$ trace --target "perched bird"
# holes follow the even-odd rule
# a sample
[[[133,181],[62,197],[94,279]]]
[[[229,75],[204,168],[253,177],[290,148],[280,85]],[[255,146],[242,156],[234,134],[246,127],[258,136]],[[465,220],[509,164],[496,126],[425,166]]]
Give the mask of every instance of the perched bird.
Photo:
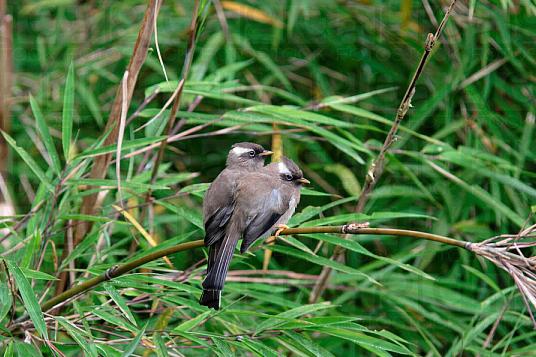
[[[210,186],[205,194],[203,201],[203,220],[205,231],[205,236],[204,240],[205,246],[210,247],[208,261],[207,271],[210,272],[224,238],[228,221],[234,208],[234,200],[238,179],[250,172],[257,171],[263,167],[266,156],[273,154],[273,151],[265,150],[261,145],[245,142],[234,144],[227,157],[226,167],[216,178]]]
[[[282,156],[282,161],[272,163],[257,171],[242,175],[238,182],[233,202],[223,209],[226,213],[226,224],[224,237],[220,240],[221,245],[202,285],[204,290],[200,300],[200,304],[218,310],[220,306],[220,297],[233,253],[240,238],[244,238],[240,250],[243,254],[257,239],[268,236],[274,228],[283,228],[293,214],[300,199],[300,191],[303,183],[309,183],[297,165],[289,158]]]

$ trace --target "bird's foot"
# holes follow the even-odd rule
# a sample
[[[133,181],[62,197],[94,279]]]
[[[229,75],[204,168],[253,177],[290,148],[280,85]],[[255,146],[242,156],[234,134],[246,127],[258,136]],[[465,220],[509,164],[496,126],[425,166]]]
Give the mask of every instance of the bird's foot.
[[[280,233],[285,229],[291,228],[284,224],[278,224],[274,226],[277,228],[278,228],[274,235],[275,237],[279,237]]]

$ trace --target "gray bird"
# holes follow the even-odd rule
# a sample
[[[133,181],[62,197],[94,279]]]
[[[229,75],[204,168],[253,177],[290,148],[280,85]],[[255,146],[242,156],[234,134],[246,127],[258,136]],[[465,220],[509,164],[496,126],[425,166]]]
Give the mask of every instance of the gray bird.
[[[207,265],[207,271],[210,272],[224,238],[227,224],[234,208],[234,199],[238,179],[250,172],[257,171],[263,167],[266,156],[273,154],[273,152],[265,149],[260,145],[246,142],[234,144],[227,157],[226,167],[216,178],[212,183],[205,194],[203,201],[203,220],[205,231],[205,236],[204,240],[205,246],[210,247]]]
[[[220,306],[220,297],[233,253],[240,238],[244,238],[239,252],[244,253],[257,239],[269,236],[273,229],[284,227],[294,212],[300,198],[300,191],[303,183],[309,183],[297,165],[289,158],[282,156],[282,161],[272,163],[257,171],[245,174],[238,180],[234,201],[224,209],[227,215],[225,233],[217,254],[202,285],[204,290],[200,300],[200,304],[218,310]]]

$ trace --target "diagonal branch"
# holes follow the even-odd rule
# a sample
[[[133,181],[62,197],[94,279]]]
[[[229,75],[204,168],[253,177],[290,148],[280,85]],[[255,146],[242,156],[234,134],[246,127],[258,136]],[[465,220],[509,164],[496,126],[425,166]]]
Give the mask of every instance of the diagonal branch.
[[[411,106],[411,101],[415,91],[416,84],[421,75],[428,58],[435,44],[439,38],[457,0],[453,0],[446,12],[442,21],[437,29],[435,34],[429,33],[426,40],[423,54],[411,81],[397,111],[396,117],[380,151],[377,158],[372,162],[366,175],[364,185],[359,197],[355,213],[362,213],[367,202],[370,193],[381,176],[386,165],[385,156],[389,148],[396,140],[396,135],[399,126],[404,117]],[[320,278],[311,293],[309,301],[311,303],[318,301],[324,290],[327,285],[332,268],[325,266],[320,274]],[[334,261],[340,262],[344,255],[345,249],[341,247],[337,247],[330,259]]]
[[[127,82],[126,95],[126,107],[128,108],[131,100],[140,70],[146,59],[154,25],[155,15],[159,10],[160,6],[162,0],[149,0],[144,17],[133,52],[127,69],[129,74]],[[115,98],[104,133],[110,131],[102,146],[114,145],[117,141],[120,127],[119,123],[121,116],[123,101],[123,86],[121,82],[117,90]],[[112,152],[95,158],[89,177],[91,179],[103,179],[111,162]],[[97,204],[97,193],[83,197],[81,214],[89,215],[93,214]],[[78,245],[90,230],[92,226],[92,222],[86,222],[77,227],[74,238],[74,248]]]
[[[129,73],[125,91],[123,82],[121,82],[117,90],[116,94],[104,133],[109,133],[103,142],[103,146],[112,145],[116,143],[119,135],[121,114],[124,107],[128,108],[131,101],[139,73],[146,59],[154,25],[153,23],[159,10],[160,6],[162,0],[149,0],[144,17],[130,61],[126,69]],[[112,153],[107,154],[95,157],[89,176],[90,179],[103,179],[106,175],[107,170],[110,165]],[[92,215],[96,207],[101,204],[97,201],[98,193],[93,193],[82,198],[81,215]],[[72,248],[76,248],[92,228],[93,222],[89,221],[83,221],[77,227],[74,234]],[[62,293],[66,289],[68,282],[68,276],[66,272],[62,272],[59,277],[59,281],[55,288],[55,295]],[[63,258],[68,254],[67,249],[64,249]],[[100,201],[104,200],[104,195],[101,195]],[[89,191],[95,187],[88,187]]]

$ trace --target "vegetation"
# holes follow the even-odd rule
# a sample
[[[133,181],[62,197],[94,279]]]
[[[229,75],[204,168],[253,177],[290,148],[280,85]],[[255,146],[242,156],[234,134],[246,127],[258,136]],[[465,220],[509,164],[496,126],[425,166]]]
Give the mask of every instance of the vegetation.
[[[422,58],[427,33],[435,33],[449,5],[445,2],[313,0],[259,2],[126,0],[120,1],[25,1],[0,3],[13,18],[13,69],[2,59],[1,81],[12,81],[12,87],[1,86],[3,147],[9,153],[1,158],[0,203],[7,213],[0,220],[0,291],[0,350],[4,355],[201,356],[211,355],[354,356],[506,356],[535,354],[536,340],[532,315],[536,305],[535,253],[536,145],[534,138],[536,99],[535,6],[532,1],[457,2],[418,79],[411,104],[399,127],[393,124],[412,77]],[[206,265],[201,208],[204,190],[223,168],[230,145],[243,141],[257,142],[296,161],[310,182],[289,225],[299,229],[272,245],[260,241],[247,254],[234,256],[219,312],[198,305]],[[351,231],[340,227],[350,222],[369,223],[370,227]],[[9,34],[5,13],[1,13],[3,50]],[[417,231],[405,238],[386,228]],[[384,143],[391,129],[396,139]]]

